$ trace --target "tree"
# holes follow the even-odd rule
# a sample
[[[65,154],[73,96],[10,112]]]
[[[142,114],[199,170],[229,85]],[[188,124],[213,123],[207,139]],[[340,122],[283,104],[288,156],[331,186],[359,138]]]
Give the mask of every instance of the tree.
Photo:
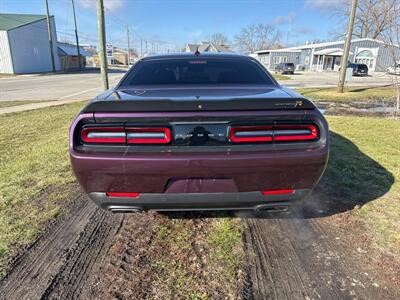
[[[218,32],[211,35],[210,42],[216,45],[229,45],[229,41],[227,37],[223,34]]]
[[[353,37],[360,38],[369,38],[376,39],[383,38],[386,31],[390,30],[397,16],[393,7],[398,6],[400,2],[400,0],[358,0],[357,11],[353,33]],[[343,37],[349,13],[349,0],[340,0],[333,14],[341,18],[343,25],[339,30],[338,36]]]
[[[235,42],[236,46],[241,52],[248,53],[252,53],[259,50],[268,49],[279,43],[279,33],[274,26],[261,23],[256,24],[252,24],[246,27],[242,28],[239,34],[235,35]]]

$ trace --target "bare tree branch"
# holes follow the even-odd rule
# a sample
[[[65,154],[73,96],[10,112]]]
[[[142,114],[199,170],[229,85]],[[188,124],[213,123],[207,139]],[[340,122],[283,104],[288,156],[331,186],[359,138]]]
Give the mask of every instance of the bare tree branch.
[[[223,34],[218,32],[213,34],[212,34],[210,38],[210,42],[216,45],[229,45],[229,41],[227,37]]]
[[[261,23],[257,24],[253,24],[241,29],[240,33],[235,36],[235,43],[239,51],[246,53],[252,53],[258,50],[267,49],[271,48],[275,45],[279,43],[279,31],[276,30],[274,26]]]
[[[359,38],[369,38],[378,39],[384,36],[385,32],[391,29],[393,23],[397,16],[394,7],[400,5],[400,0],[359,0],[358,3],[357,12],[353,36]],[[339,28],[339,36],[342,35],[346,26],[344,17],[348,16],[348,11],[349,3],[346,1],[340,1],[333,14],[341,19],[342,27]]]

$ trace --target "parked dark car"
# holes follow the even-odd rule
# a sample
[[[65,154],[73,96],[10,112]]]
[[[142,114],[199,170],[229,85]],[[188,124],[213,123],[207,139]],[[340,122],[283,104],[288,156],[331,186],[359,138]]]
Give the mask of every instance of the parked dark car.
[[[352,68],[353,70],[353,75],[356,76],[367,76],[368,74],[368,66],[366,64],[348,63],[348,68]]]
[[[279,85],[260,63],[251,57],[233,54],[184,54],[147,57],[139,61],[129,70],[116,87],[109,90],[92,100],[85,106],[73,122],[70,131],[70,153],[72,166],[76,176],[83,188],[100,207],[116,212],[129,212],[153,209],[157,210],[230,209],[284,210],[310,193],[324,172],[329,153],[328,126],[326,120],[314,104],[300,95]]]
[[[282,74],[294,74],[295,67],[293,63],[279,63],[275,69],[275,71],[276,71]]]

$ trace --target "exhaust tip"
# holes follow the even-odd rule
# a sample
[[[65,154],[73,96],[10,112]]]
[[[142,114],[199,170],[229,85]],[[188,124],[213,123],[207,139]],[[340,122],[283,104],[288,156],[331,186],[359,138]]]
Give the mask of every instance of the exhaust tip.
[[[136,207],[129,207],[115,206],[111,206],[107,208],[107,209],[113,213],[139,213],[143,211],[143,209]]]
[[[259,205],[255,207],[254,206],[254,211],[258,213],[265,212],[287,212],[289,209],[289,205]]]

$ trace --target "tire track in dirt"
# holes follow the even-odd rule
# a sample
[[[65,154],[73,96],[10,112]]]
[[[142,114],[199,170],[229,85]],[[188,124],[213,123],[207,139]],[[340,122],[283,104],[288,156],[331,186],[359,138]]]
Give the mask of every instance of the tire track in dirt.
[[[246,223],[245,241],[249,254],[249,274],[252,285],[252,299],[399,299],[399,292],[386,288],[374,286],[374,281],[347,250],[343,244],[336,243],[336,239],[346,240],[347,232],[342,232],[337,228],[333,228],[331,223],[322,219],[307,219],[300,217],[284,217],[265,215],[264,218],[247,218]],[[351,239],[346,242],[351,243]]]
[[[88,200],[85,196],[79,195],[67,218],[54,223],[49,230],[38,239],[33,246],[28,249],[24,255],[14,262],[10,272],[0,283],[1,299],[35,299],[46,298],[51,290],[61,282],[65,283],[65,288],[73,283],[71,281],[65,282],[63,275],[77,268],[81,269],[74,281],[80,281],[84,280],[88,270],[101,251],[105,239],[113,229],[118,227],[118,218],[114,217],[109,213],[99,209],[93,202]]]

